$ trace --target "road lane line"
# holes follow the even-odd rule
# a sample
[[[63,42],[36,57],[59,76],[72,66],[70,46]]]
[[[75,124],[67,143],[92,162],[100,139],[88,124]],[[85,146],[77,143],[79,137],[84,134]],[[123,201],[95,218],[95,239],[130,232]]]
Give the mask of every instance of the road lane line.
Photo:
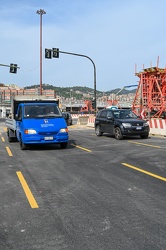
[[[7,127],[4,127],[3,129],[6,133],[7,131]]]
[[[76,144],[70,144],[75,147],[83,150],[88,152],[92,152],[92,151],[86,148],[84,148],[80,146],[74,145]]]
[[[6,149],[8,153],[9,156],[13,156],[13,155],[10,149],[8,148],[10,147],[6,147]]]
[[[139,143],[140,142],[127,141],[134,144],[138,144],[151,147],[158,148],[162,148],[159,146],[157,146],[149,144]]]
[[[131,165],[126,163],[122,163],[122,165],[123,165],[130,168],[143,173],[149,175],[153,177],[161,180],[166,182],[166,178],[163,177],[152,173],[144,170]]]
[[[22,186],[26,196],[30,204],[31,208],[37,208],[39,207],[29,187],[21,172],[19,171],[17,172],[16,172]]]
[[[1,139],[4,143],[5,141],[4,137],[1,137]]]

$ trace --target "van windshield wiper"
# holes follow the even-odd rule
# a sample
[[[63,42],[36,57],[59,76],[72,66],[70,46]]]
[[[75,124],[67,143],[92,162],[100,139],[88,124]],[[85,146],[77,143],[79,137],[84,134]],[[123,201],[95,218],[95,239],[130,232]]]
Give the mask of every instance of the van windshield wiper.
[[[52,117],[50,118],[54,117],[52,118],[57,117],[63,117],[59,114],[48,114],[44,115],[45,114],[36,116],[36,118],[43,118],[48,117],[46,118]]]

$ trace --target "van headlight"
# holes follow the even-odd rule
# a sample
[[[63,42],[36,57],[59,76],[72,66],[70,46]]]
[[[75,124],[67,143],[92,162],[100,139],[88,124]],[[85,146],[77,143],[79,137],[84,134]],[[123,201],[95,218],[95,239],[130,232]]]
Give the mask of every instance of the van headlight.
[[[67,133],[68,132],[68,128],[62,128],[62,130],[61,128],[59,132],[62,133]]]
[[[129,123],[122,123],[122,126],[125,128],[131,128],[133,126]]]
[[[36,130],[32,129],[27,129],[23,131],[25,132],[23,133],[28,134],[37,134]]]

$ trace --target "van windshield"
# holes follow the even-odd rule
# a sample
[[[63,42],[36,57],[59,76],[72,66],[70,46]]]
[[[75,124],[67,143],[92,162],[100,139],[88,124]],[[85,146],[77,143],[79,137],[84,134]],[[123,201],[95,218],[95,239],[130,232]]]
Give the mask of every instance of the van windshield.
[[[48,117],[46,118],[51,117],[62,117],[62,114],[58,107],[59,106],[53,105],[49,105],[43,104],[45,105],[26,105],[24,108],[24,117],[27,118],[35,118]]]

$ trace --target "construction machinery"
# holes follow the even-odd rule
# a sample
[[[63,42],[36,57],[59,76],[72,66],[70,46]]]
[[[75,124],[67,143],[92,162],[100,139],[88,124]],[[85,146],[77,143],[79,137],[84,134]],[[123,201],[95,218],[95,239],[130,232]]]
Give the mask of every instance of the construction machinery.
[[[132,110],[138,115],[142,116],[142,118],[150,119],[151,118],[166,118],[166,68],[158,68],[158,66],[154,67],[150,67],[142,70],[144,71],[137,73],[134,74],[139,77],[139,82],[138,86],[132,106]]]

